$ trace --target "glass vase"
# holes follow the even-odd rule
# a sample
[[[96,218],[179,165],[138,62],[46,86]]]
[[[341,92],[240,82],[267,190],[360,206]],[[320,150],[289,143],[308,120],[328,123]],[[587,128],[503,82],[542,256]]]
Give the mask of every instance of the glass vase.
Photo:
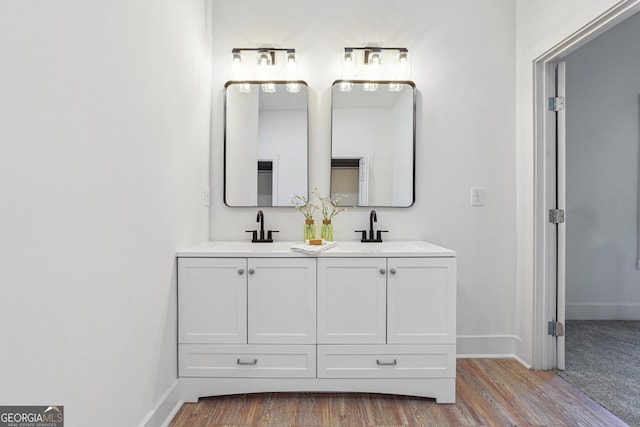
[[[315,225],[314,220],[305,220],[304,231],[304,241],[308,240],[315,239],[316,235],[316,229]]]
[[[321,230],[321,238],[327,241],[333,241],[333,227],[331,221],[332,220],[324,220],[322,221]]]

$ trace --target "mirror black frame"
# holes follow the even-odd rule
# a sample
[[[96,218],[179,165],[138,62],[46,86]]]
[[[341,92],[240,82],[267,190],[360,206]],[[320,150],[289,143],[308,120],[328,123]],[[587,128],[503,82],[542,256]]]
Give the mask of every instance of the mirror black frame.
[[[227,91],[229,86],[234,85],[245,84],[260,85],[266,83],[281,84],[296,83],[304,86],[307,91],[307,97],[306,102],[307,106],[306,111],[306,183],[307,183],[306,194],[300,195],[309,198],[310,194],[309,177],[309,168],[310,164],[309,155],[309,99],[308,84],[302,80],[287,81],[283,80],[265,81],[248,80],[244,81],[227,81],[224,86],[223,130],[224,134],[223,141],[223,201],[226,206],[232,208],[243,208],[247,207],[256,208],[287,208],[294,207],[294,205],[258,205],[229,205],[227,198],[227,174],[228,170],[227,159],[227,125],[228,121],[227,100]]]
[[[415,204],[416,192],[416,129],[417,131],[416,120],[417,90],[414,82],[407,80],[341,80],[336,80],[332,83],[331,112],[331,131],[330,160],[330,190],[333,195],[333,182],[331,182],[331,165],[333,158],[334,132],[334,104],[333,89],[338,85],[344,83],[362,84],[367,83],[388,84],[395,83],[404,84],[410,86],[412,90],[413,101],[412,112],[412,133],[413,133],[411,145],[412,153],[412,168],[411,177],[412,181],[411,204],[399,206],[387,205],[355,205],[359,207],[386,208],[407,208],[411,207]]]

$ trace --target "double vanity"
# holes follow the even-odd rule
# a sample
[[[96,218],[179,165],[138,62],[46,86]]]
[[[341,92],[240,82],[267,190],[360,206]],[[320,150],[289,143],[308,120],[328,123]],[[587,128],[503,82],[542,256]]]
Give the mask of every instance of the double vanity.
[[[241,242],[209,242],[178,252],[178,326],[179,372],[184,401],[196,402],[199,397],[254,392],[358,392],[399,394],[435,398],[438,403],[453,403],[455,399],[456,353],[456,255],[454,251],[421,241],[365,243],[349,241],[312,255],[290,250],[294,242],[257,243]]]
[[[359,230],[361,242],[338,242],[334,247],[309,254],[291,250],[298,242],[273,242],[275,230],[265,230],[263,210],[258,211],[259,230],[249,230],[252,242],[210,242],[178,252],[178,326],[179,372],[184,401],[197,401],[198,397],[253,392],[360,392],[400,394],[435,398],[438,403],[455,402],[456,352],[456,252],[423,241],[382,241],[383,229],[374,234],[375,211],[371,211],[368,230]],[[411,81],[337,80],[331,87],[331,146],[329,199],[309,191],[309,128],[308,87],[304,81],[230,81],[225,84],[223,201],[228,208],[308,206],[314,194],[325,209],[331,199],[330,216],[323,212],[323,219],[330,220],[338,206],[381,207],[412,207],[415,197],[416,87]],[[389,49],[395,59],[407,49]],[[370,55],[379,54],[381,49],[363,48]]]

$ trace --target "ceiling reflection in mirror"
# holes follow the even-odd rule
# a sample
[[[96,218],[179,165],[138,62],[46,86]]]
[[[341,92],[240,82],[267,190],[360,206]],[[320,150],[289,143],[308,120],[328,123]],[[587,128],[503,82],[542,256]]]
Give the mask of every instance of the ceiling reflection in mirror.
[[[335,81],[332,87],[332,134],[331,165],[331,194],[344,194],[348,197],[341,203],[345,205],[387,207],[409,207],[414,203],[415,149],[415,85],[409,81],[394,82],[348,81]]]
[[[225,204],[232,207],[275,206],[292,206],[292,194],[308,197],[308,92],[306,83],[301,81],[291,82],[228,82],[225,86],[224,195]]]

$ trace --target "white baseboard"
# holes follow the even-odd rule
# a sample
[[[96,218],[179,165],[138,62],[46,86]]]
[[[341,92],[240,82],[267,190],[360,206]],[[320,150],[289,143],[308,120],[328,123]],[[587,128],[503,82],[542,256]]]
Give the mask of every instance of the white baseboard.
[[[532,369],[532,365],[531,365],[516,355],[514,353],[513,358],[518,362],[527,369]]]
[[[167,427],[170,423],[175,415],[183,404],[180,394],[179,380],[177,378],[159,400],[154,409],[151,411],[140,425],[140,427]]]
[[[602,304],[598,303],[576,304],[566,303],[566,320],[640,320],[640,304]]]
[[[458,358],[494,358],[505,357],[509,358],[514,357],[515,351],[515,346],[516,342],[519,338],[513,335],[482,335],[464,336],[459,335],[457,338],[457,352]]]

